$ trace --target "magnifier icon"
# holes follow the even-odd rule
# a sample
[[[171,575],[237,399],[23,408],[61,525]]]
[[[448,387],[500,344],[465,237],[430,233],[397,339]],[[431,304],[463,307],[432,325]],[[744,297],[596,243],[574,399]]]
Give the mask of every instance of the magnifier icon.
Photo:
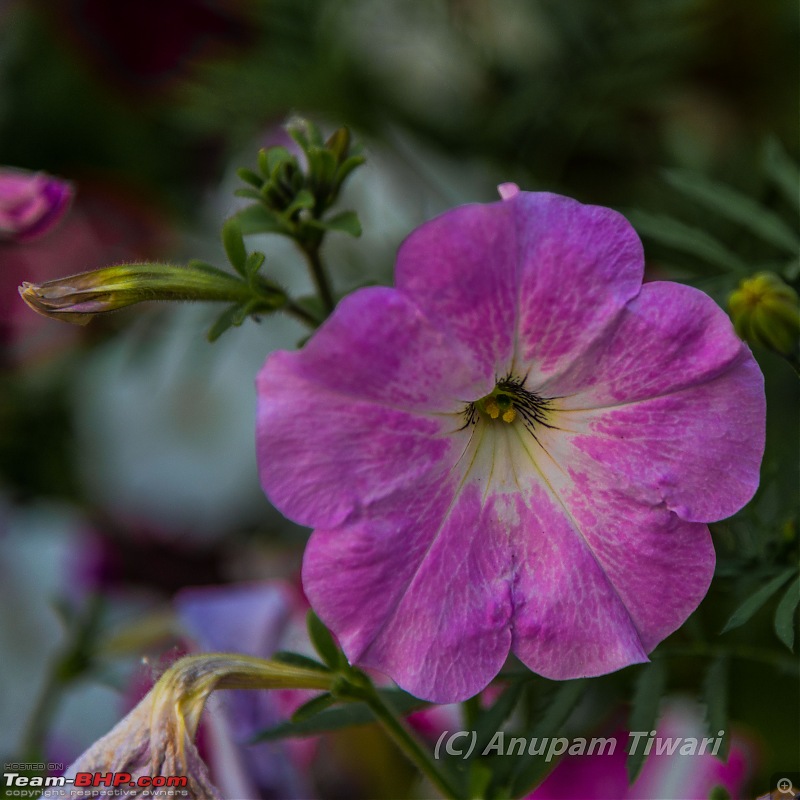
[[[794,790],[793,786],[792,781],[787,778],[783,778],[778,780],[777,784],[777,788],[780,793],[790,795],[794,795]]]

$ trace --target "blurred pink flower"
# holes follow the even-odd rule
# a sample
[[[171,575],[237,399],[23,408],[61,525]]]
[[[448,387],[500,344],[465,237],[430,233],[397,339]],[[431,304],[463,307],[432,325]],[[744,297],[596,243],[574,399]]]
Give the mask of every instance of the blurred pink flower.
[[[690,736],[699,742],[707,735],[698,709],[688,704],[673,704],[664,713],[658,725],[654,744],[636,781],[629,787],[626,767],[627,751],[632,740],[625,731],[611,737],[617,741],[613,752],[565,756],[540,786],[527,796],[526,800],[663,800],[707,800],[715,786],[723,786],[732,798],[742,798],[751,769],[752,756],[746,740],[734,734],[727,761],[723,762],[710,753],[681,755],[680,748]],[[663,750],[668,749],[670,740],[681,739],[681,744],[673,749],[673,754],[656,752],[660,740]],[[643,737],[636,745],[643,749],[649,737]]]
[[[60,221],[67,211],[73,196],[73,190],[70,184],[42,173],[37,173],[7,168],[0,168],[0,239],[19,242],[26,242],[37,238],[48,232]]]

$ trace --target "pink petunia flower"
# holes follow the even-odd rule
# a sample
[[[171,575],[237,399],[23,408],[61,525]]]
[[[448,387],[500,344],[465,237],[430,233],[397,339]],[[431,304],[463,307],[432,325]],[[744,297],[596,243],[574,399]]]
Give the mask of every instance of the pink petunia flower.
[[[532,670],[554,680],[599,675],[639,662],[689,616],[709,589],[715,555],[706,523],[732,515],[754,495],[764,446],[765,406],[762,376],[748,349],[736,336],[726,315],[707,296],[687,286],[662,281],[642,285],[643,251],[635,231],[621,214],[552,194],[519,192],[506,184],[502,202],[459,207],[418,228],[398,252],[395,288],[366,288],[348,296],[302,351],[271,353],[258,379],[258,454],[263,487],[276,507],[293,520],[316,529],[304,554],[304,589],[317,614],[333,630],[351,661],[388,673],[403,689],[439,703],[462,700],[485,688],[512,651]]]
[[[58,223],[67,211],[73,196],[71,184],[41,173],[33,173],[21,170],[0,167],[0,239],[22,242],[34,239],[46,233]]]

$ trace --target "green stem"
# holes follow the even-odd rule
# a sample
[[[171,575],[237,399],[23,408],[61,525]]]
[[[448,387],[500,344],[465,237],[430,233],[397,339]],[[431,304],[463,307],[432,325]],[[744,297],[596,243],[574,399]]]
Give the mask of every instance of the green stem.
[[[366,692],[364,699],[375,716],[393,740],[406,755],[444,796],[450,800],[458,800],[464,796],[453,784],[450,777],[444,774],[439,768],[429,752],[417,739],[409,729],[390,707],[372,687],[370,691]]]
[[[62,693],[73,682],[84,674],[90,666],[88,655],[92,647],[103,606],[102,597],[93,594],[87,607],[60,653],[51,664],[44,685],[28,722],[22,742],[21,751],[27,760],[37,762],[43,760],[45,739],[52,720],[59,706]]]
[[[317,329],[320,325],[320,322],[311,314],[299,306],[294,302],[289,300],[283,310],[288,314],[296,318],[313,329]]]
[[[326,313],[326,318],[333,311],[335,304],[331,287],[328,277],[319,255],[319,244],[308,244],[303,247],[303,251],[307,259],[315,286]]]

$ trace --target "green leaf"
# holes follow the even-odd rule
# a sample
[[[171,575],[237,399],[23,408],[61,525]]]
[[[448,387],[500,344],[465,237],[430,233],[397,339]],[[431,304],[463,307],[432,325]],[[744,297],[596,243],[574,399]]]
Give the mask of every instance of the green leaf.
[[[339,167],[336,173],[335,178],[337,186],[341,186],[349,174],[359,166],[365,163],[365,158],[360,155],[354,155],[346,159]]]
[[[478,716],[473,727],[476,732],[476,745],[474,750],[477,755],[481,753],[494,735],[518,705],[524,686],[530,680],[529,676],[524,676],[510,684],[490,707],[482,711]]]
[[[257,274],[265,260],[265,256],[263,253],[256,251],[249,255],[245,263],[245,274],[248,279]]]
[[[308,189],[303,189],[296,195],[292,202],[282,213],[287,218],[297,211],[303,209],[311,209],[315,206],[316,201],[312,193]]]
[[[241,168],[236,171],[237,176],[243,181],[258,189],[260,189],[264,182],[261,177],[251,170],[245,168]]]
[[[357,238],[361,235],[362,231],[361,224],[355,211],[343,211],[327,219],[315,222],[315,226],[326,230],[343,232]]]
[[[544,713],[534,727],[531,737],[553,736],[554,732],[562,728],[580,699],[585,689],[586,683],[584,679],[564,681],[554,693]],[[546,761],[543,755],[519,760],[512,782],[510,794],[514,797],[523,796],[534,786],[538,784],[544,776],[556,763]]]
[[[327,692],[312,699],[301,706],[291,715],[291,723],[298,723],[311,718],[328,709],[339,701]]]
[[[714,660],[708,670],[703,685],[703,696],[706,707],[707,736],[714,738],[718,737],[721,731],[727,731],[727,735],[723,736],[720,750],[716,756],[725,763],[727,759],[730,743],[730,732],[728,728],[728,660],[722,656]]]
[[[208,341],[213,343],[226,331],[234,324],[234,320],[241,307],[238,303],[229,307],[218,317],[209,330],[207,334]]]
[[[489,765],[484,762],[473,759],[470,762],[467,786],[469,798],[482,798],[487,796],[487,790],[493,777],[493,773]]]
[[[254,735],[250,742],[281,739],[292,736],[309,736],[353,726],[375,722],[375,716],[366,704],[361,702],[354,702],[343,706],[329,709],[296,723],[289,721],[261,731]],[[398,689],[377,689],[378,693],[398,714],[405,715],[428,706],[428,703]]]
[[[266,152],[266,173],[269,177],[273,177],[282,164],[295,158],[285,147],[281,146],[270,147]]]
[[[789,587],[780,602],[776,611],[774,622],[776,634],[789,650],[793,652],[795,632],[794,616],[800,601],[800,575]]]
[[[660,702],[666,686],[666,669],[664,661],[656,659],[642,668],[635,685],[628,725],[630,733],[647,731],[648,736],[655,727],[657,720]],[[645,761],[644,746],[640,738],[634,754],[628,754],[627,765],[629,783],[633,783],[638,775]]]
[[[790,568],[774,578],[743,602],[731,616],[720,633],[725,633],[742,625],[750,619],[780,588],[795,572],[796,568]]]
[[[328,667],[309,657],[301,654],[288,651],[278,651],[271,656],[272,660],[278,661],[289,665],[301,667],[308,669],[315,669],[326,673],[330,672]]]
[[[777,138],[771,136],[765,144],[764,153],[765,170],[767,175],[790,203],[796,208],[800,209],[800,170],[795,162],[790,158]]]
[[[638,210],[627,213],[630,222],[641,235],[658,243],[695,257],[707,263],[721,268],[726,271],[733,271],[746,275],[752,273],[752,268],[744,262],[739,257],[722,245],[719,241],[702,230],[665,215],[652,214]]]
[[[236,217],[230,217],[224,224],[222,230],[222,241],[228,258],[231,264],[241,276],[246,277],[247,252],[244,243],[242,231],[239,221]]]
[[[250,235],[260,233],[288,233],[287,225],[275,214],[267,209],[260,203],[246,207],[235,215],[239,222],[241,227],[241,231],[243,235]]]
[[[264,198],[261,192],[249,187],[236,189],[233,193],[235,197],[243,197],[248,199],[252,199],[260,201]]]
[[[800,239],[780,217],[745,195],[725,185],[711,181],[702,176],[682,171],[670,170],[665,173],[665,178],[669,184],[701,205],[731,222],[748,230],[765,241],[794,255],[800,245]]]
[[[307,616],[307,627],[310,639],[315,649],[325,663],[332,669],[336,669],[343,664],[343,657],[331,634],[314,612],[310,610]]]

